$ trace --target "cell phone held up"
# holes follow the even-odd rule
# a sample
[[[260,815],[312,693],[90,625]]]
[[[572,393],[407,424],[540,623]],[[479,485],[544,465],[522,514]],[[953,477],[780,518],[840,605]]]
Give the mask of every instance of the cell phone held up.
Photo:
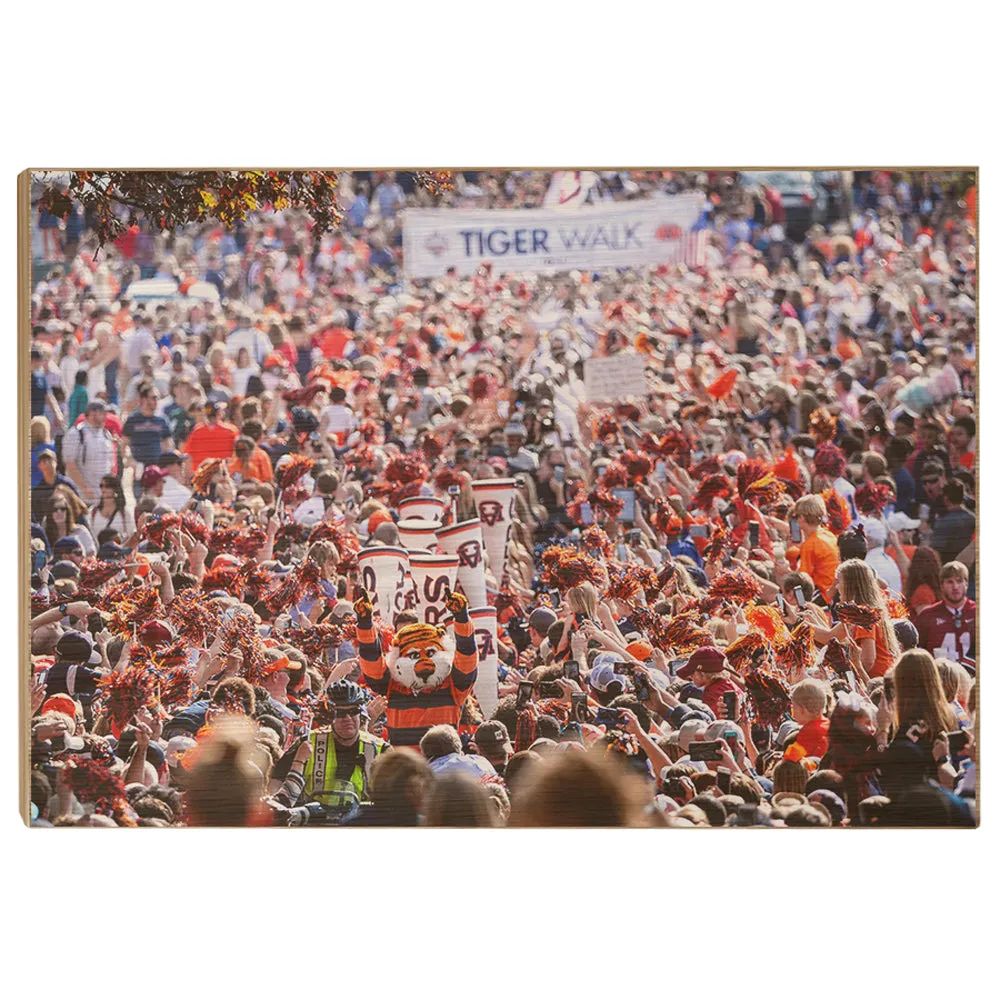
[[[580,670],[579,663],[574,660],[567,660],[564,666],[564,678],[578,682],[580,681]]]
[[[760,524],[756,521],[750,521],[748,527],[749,540],[751,548],[758,548],[760,544]]]
[[[516,704],[516,711],[523,711],[531,701],[533,696],[533,682],[529,681],[521,681],[518,685],[518,690]]]
[[[725,795],[729,794],[731,789],[731,773],[729,769],[724,767],[719,767],[716,772],[716,784],[722,794]]]
[[[722,700],[725,713],[726,720],[736,721],[737,713],[737,692],[731,690],[724,692]]]
[[[584,723],[588,721],[588,701],[586,693],[580,692],[575,692],[571,694],[571,719],[579,723]]]
[[[797,544],[801,543],[802,539],[801,529],[797,519],[793,518],[790,523],[790,533],[791,541]]]
[[[722,760],[721,747],[723,741],[694,741],[689,744],[689,756],[692,761],[696,761],[713,762]]]

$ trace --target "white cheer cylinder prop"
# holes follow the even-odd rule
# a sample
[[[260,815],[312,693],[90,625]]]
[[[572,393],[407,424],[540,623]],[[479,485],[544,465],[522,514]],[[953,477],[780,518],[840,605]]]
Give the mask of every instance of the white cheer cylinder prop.
[[[398,522],[397,527],[401,544],[408,549],[421,549],[433,552],[437,551],[438,547],[437,530],[440,526],[437,522],[414,518],[409,518]]]
[[[498,679],[497,611],[493,606],[470,609],[470,617],[475,629],[475,638],[479,655],[478,672],[474,688],[475,694],[485,718],[489,719],[499,703]]]
[[[410,550],[410,570],[414,585],[416,600],[416,612],[421,622],[437,625],[450,614],[445,605],[446,591],[455,589],[459,562],[458,556]]]
[[[405,498],[396,505],[401,519],[417,519],[431,521],[440,524],[449,505],[448,501],[435,497],[416,496]]]
[[[371,596],[376,609],[385,623],[391,625],[396,614],[406,609],[407,578],[409,571],[409,554],[406,549],[387,546],[364,548],[357,554],[362,584]]]
[[[490,479],[473,481],[471,485],[479,519],[482,525],[483,540],[489,559],[489,564],[498,586],[502,584],[507,564],[507,557],[514,510],[517,485],[515,479]]]
[[[439,551],[458,557],[457,581],[468,601],[470,607],[486,606],[486,585],[483,549],[483,536],[479,519],[471,519],[437,530]]]

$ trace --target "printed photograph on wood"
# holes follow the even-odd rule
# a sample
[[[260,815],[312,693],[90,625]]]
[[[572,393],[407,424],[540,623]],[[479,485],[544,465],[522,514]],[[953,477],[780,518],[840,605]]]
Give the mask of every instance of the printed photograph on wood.
[[[31,826],[178,827],[972,827],[977,826],[977,175],[975,170],[624,170],[32,170],[23,186],[21,243],[31,261],[21,300],[25,517],[20,526],[31,603],[20,670],[30,711],[21,732]]]

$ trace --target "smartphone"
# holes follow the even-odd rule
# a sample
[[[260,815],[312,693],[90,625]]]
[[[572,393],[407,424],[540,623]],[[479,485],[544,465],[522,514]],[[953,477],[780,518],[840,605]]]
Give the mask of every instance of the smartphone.
[[[571,694],[571,718],[579,723],[587,722],[588,716],[588,699],[586,693],[580,692],[575,692]]]
[[[665,463],[661,460],[656,463],[654,471],[656,478],[662,481],[666,481],[667,477],[667,471]]]
[[[676,674],[676,672],[688,662],[688,658],[684,657],[676,658],[668,661],[668,665],[672,674]]]
[[[719,767],[716,772],[716,784],[720,791],[725,795],[730,793],[731,785],[731,771],[727,768],[723,767]]]
[[[791,540],[796,543],[801,543],[802,539],[801,529],[797,519],[793,519],[790,523]]]
[[[800,609],[805,607],[807,602],[804,597],[804,593],[801,587],[798,586],[794,588],[794,594],[797,604]]]
[[[736,516],[733,512],[725,515],[725,519],[728,526],[730,530],[734,530],[736,528],[738,521]]]
[[[727,720],[736,721],[737,715],[737,693],[734,691],[726,691],[723,695],[723,704],[725,711],[725,717]]]
[[[636,498],[636,494],[634,489],[628,488],[615,488],[610,492],[617,498],[623,501],[624,505],[622,510],[617,518],[618,522],[631,523],[635,522]]]
[[[776,603],[780,613],[783,616],[787,615],[787,606],[782,594],[779,592],[776,596]]]
[[[689,744],[689,756],[692,761],[701,761],[710,762],[718,761],[722,759],[721,753],[718,745],[720,741],[694,741]]]
[[[553,470],[553,480],[557,483],[563,483],[565,479],[565,469],[560,466],[556,466]]]
[[[635,689],[635,696],[641,703],[650,700],[651,694],[648,678],[642,673],[635,673],[633,676],[633,682]]]
[[[553,609],[558,610],[561,606],[561,596],[558,590],[550,590],[548,594],[552,604]]]
[[[564,665],[564,678],[580,682],[580,672],[579,663],[574,660],[567,660]]]
[[[597,710],[596,721],[596,725],[604,725],[611,729],[622,729],[626,722],[626,717],[618,709],[602,707]]]
[[[589,501],[583,501],[580,506],[581,510],[581,521],[584,526],[588,526],[594,524],[594,515]]]
[[[729,748],[731,753],[735,759],[738,759],[739,737],[734,733],[728,733],[725,737],[725,741]]]
[[[638,529],[630,529],[626,536],[628,544],[632,546],[636,546],[640,544],[642,540],[642,532]]]
[[[520,681],[518,687],[518,691],[516,703],[516,710],[520,711],[524,709],[532,699],[533,695],[533,682],[529,681]]]
[[[929,520],[930,512],[930,506],[927,504],[922,504],[919,506],[918,515],[920,520],[925,521]]]
[[[689,529],[689,535],[693,538],[709,538],[709,526],[704,524],[692,524]]]
[[[87,631],[93,636],[95,636],[104,629],[104,621],[100,612],[94,612],[87,616]]]
[[[450,496],[455,497],[460,496],[461,488],[457,485],[450,485],[447,491]]]
[[[46,565],[46,557],[44,549],[38,549],[33,552],[32,561],[33,573],[38,573]]]
[[[750,544],[752,548],[758,548],[760,544],[760,524],[756,521],[749,521],[749,534]]]
[[[628,553],[624,543],[618,543],[616,551],[616,557],[620,562],[624,562],[628,561]]]

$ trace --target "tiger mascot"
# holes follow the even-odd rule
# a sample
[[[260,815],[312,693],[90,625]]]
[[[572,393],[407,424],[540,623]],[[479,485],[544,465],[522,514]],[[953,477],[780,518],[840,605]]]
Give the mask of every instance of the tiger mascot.
[[[436,725],[447,724],[458,727],[463,705],[472,691],[477,677],[478,652],[466,597],[453,591],[447,593],[445,602],[454,619],[454,637],[442,626],[419,623],[404,625],[394,636],[388,654],[383,656],[381,639],[373,623],[373,604],[368,593],[364,590],[354,605],[362,670],[369,687],[387,699],[386,716],[389,739],[393,746],[417,746],[427,730]]]

